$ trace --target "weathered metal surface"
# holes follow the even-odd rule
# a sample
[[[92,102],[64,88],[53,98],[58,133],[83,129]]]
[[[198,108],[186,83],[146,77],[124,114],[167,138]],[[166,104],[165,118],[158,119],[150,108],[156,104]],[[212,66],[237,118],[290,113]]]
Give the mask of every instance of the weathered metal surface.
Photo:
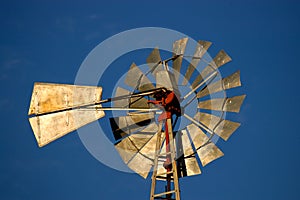
[[[173,69],[177,71],[178,73],[175,74],[175,79],[177,84],[178,82],[178,80],[182,63],[183,55],[185,51],[186,46],[188,39],[189,38],[183,38],[179,40],[178,40],[173,43],[173,56],[179,56],[173,62]]]
[[[162,142],[164,138],[164,134],[157,134],[160,128],[156,125],[152,125],[149,129],[146,128],[142,131],[138,133],[130,135],[130,136],[125,138],[115,145],[115,147],[119,153],[121,158],[128,167],[137,173],[144,178],[147,178],[152,166],[156,151],[156,143],[158,135],[162,136],[160,137]]]
[[[206,77],[216,70],[218,68],[227,63],[231,61],[231,59],[224,50],[222,50],[214,57],[213,61],[208,64],[196,78],[192,84],[192,88],[194,88]]]
[[[156,73],[156,86],[157,88],[164,87],[169,90],[174,91],[174,93],[178,96],[180,95],[179,91],[178,86],[176,83],[174,74],[169,71],[163,70],[162,70]]]
[[[141,91],[150,90],[150,89],[154,89],[154,87],[150,80],[145,75],[139,68],[135,63],[132,63],[131,67],[130,65],[130,70],[128,71],[125,79],[125,83],[135,89],[137,89]]]
[[[77,110],[72,110],[55,113],[29,118],[29,120],[39,147],[45,146],[47,144],[85,125],[101,118],[105,115],[103,111],[95,110],[85,110],[75,109]]]
[[[204,101],[200,101],[198,104],[198,108],[203,109],[221,111],[236,112],[237,114],[240,110],[240,108],[246,96],[247,95],[240,95],[242,96],[238,96],[227,98],[222,98],[212,99]]]
[[[145,157],[141,154],[138,153],[128,164],[128,167],[141,176],[145,179],[146,179],[153,165],[153,161]]]
[[[224,140],[227,141],[232,134],[240,125],[240,123],[235,122],[223,119],[214,115],[213,115],[206,113],[199,112],[195,115],[195,119],[197,120],[208,128],[213,131]]]
[[[197,150],[198,148],[197,153],[203,166],[204,166],[218,158],[224,155],[223,153],[215,144],[211,143],[207,143],[209,139],[205,133],[199,128],[193,124],[191,124],[187,126],[187,128],[189,132],[195,147]]]
[[[153,50],[148,57],[146,61],[148,65],[150,70],[152,70],[152,74],[155,75],[158,71],[162,70],[162,64],[160,63],[161,61],[160,53],[158,48],[154,48]]]
[[[127,116],[123,116],[112,118],[110,118],[110,123],[115,139],[118,140],[128,135],[142,130],[146,127],[152,123],[156,123],[154,121],[154,114],[152,113],[145,113],[139,114],[141,113],[134,113],[136,114],[131,113],[131,114]],[[153,126],[154,125],[150,126],[153,127]],[[156,130],[152,131],[155,132],[155,131]]]
[[[35,83],[32,94],[28,115],[39,114],[47,113],[75,107],[80,106],[96,103],[101,100],[102,91],[102,87],[92,86],[84,86],[63,84],[45,83]]]
[[[201,174],[201,172],[200,168],[196,159],[196,157],[190,157],[184,159],[186,168],[186,172],[187,176],[191,176],[199,174]],[[194,152],[189,138],[186,130],[182,130],[182,144],[184,155],[184,156],[188,156],[192,154]]]
[[[218,158],[222,157],[224,154],[214,143],[210,143],[202,147],[197,151],[198,155],[200,158],[203,167],[204,166],[205,166],[211,162],[217,159]]]
[[[197,67],[202,57],[207,51],[209,47],[210,47],[212,43],[207,41],[198,41],[198,43],[195,52],[191,61],[188,67],[183,80],[182,83],[182,85],[186,85],[190,80],[191,76]]]
[[[223,50],[220,50],[222,51],[218,51],[220,52],[214,57],[213,62],[217,67],[218,68],[223,65],[231,61],[232,60],[230,56]]]
[[[237,71],[229,76],[224,78],[221,80],[214,82],[210,84],[202,90],[197,93],[197,98],[201,98],[210,94],[233,88],[240,86],[241,86],[240,77],[240,71]]]
[[[193,124],[191,124],[187,126],[187,129],[190,135],[192,141],[196,149],[203,145],[204,143],[208,141],[208,137],[205,134],[200,128]]]
[[[118,100],[113,102],[114,106],[115,107],[124,108],[128,107],[129,103],[129,99],[127,98],[128,99],[124,99]],[[127,95],[131,94],[129,93],[131,92],[121,87],[117,87],[116,91],[115,96],[116,97]]]
[[[156,149],[156,145],[158,134],[155,134],[141,149],[137,155],[128,163],[128,167],[139,174],[140,175],[144,178],[148,178],[147,177],[153,165],[153,162],[155,157]],[[161,141],[162,141],[164,137],[161,133]]]
[[[132,159],[134,155],[136,155],[138,151],[137,147],[133,144],[129,137],[125,138],[120,142],[116,144],[115,143],[115,147],[125,164],[129,164],[127,163]]]
[[[114,107],[121,108],[149,108],[149,103],[148,105],[147,100],[146,98],[134,97],[132,98],[128,98],[115,101],[114,102]],[[130,93],[131,92],[123,88],[119,87],[117,87],[115,95],[115,97],[117,97],[125,95],[129,95]]]
[[[155,132],[147,132],[149,133],[142,132],[138,132],[140,133],[133,134],[129,136],[129,137],[132,142],[137,148],[138,149],[142,149],[147,142],[152,138]]]

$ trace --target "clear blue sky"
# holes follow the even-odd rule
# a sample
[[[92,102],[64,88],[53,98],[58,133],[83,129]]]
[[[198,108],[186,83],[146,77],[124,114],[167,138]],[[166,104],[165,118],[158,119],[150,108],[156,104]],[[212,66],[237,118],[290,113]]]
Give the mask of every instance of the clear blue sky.
[[[73,83],[78,69],[89,52],[102,41],[115,34],[133,28],[149,26],[164,27],[180,31],[196,39],[212,41],[214,45],[211,49],[211,56],[221,49],[225,49],[233,59],[228,68],[241,70],[243,86],[239,92],[248,94],[238,119],[243,124],[228,142],[220,144],[226,155],[204,168],[202,175],[181,180],[182,199],[228,200],[277,199],[300,200],[300,167],[299,104],[300,100],[298,76],[300,71],[299,63],[300,29],[300,3],[296,1],[146,1],[131,2],[121,1],[64,1],[12,1],[0,2],[0,25],[1,29],[0,46],[0,82],[1,92],[0,105],[1,115],[0,150],[0,198],[4,200],[54,200],[66,200],[129,199],[133,200],[148,199],[150,187],[150,180],[144,180],[136,175],[119,172],[105,166],[92,157],[82,144],[76,132],[41,149],[37,146],[27,119],[27,114],[33,83],[37,81],[69,83]],[[135,59],[126,61],[126,68]]]

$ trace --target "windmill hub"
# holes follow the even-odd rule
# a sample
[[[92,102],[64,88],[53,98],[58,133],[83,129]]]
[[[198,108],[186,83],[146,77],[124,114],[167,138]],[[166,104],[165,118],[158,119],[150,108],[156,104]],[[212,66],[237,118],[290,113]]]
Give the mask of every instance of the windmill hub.
[[[178,99],[176,94],[172,91],[166,90],[168,91],[162,91],[164,90],[160,91],[154,95],[155,100],[149,100],[148,102],[163,108],[164,110],[164,112],[159,116],[158,121],[161,121],[167,119],[169,119],[173,116],[171,115],[175,115],[178,117],[182,115],[180,103]]]

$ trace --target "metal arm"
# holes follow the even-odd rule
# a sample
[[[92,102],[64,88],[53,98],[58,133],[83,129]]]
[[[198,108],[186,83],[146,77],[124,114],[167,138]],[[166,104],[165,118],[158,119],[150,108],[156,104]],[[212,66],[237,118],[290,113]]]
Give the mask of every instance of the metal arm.
[[[72,110],[75,109],[86,109],[84,108],[90,109],[92,105],[93,106],[101,105],[101,104],[110,102],[115,101],[131,98],[138,97],[143,97],[155,94],[159,92],[167,92],[167,89],[163,87],[159,88],[157,88],[141,92],[131,94],[127,95],[124,95],[112,98],[108,98],[95,103],[93,103],[77,106],[63,109],[41,114],[37,114],[34,116],[40,116],[55,113]],[[108,108],[107,110],[113,110],[112,108]],[[100,109],[99,107],[98,109]],[[105,110],[104,108],[103,110]],[[156,108],[155,110],[157,110]]]

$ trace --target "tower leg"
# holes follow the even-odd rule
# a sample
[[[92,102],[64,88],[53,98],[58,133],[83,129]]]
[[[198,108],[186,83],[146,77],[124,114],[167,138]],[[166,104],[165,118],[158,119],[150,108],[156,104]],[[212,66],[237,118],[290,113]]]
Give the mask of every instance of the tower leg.
[[[166,160],[165,164],[166,172],[165,171],[167,185],[166,190],[165,192],[157,194],[155,194],[156,182],[158,181],[157,176],[158,164],[158,160],[161,155],[159,150],[162,144],[161,137],[162,121],[160,121],[157,141],[156,144],[156,149],[154,163],[152,178],[151,192],[150,199],[151,200],[158,199],[173,200],[174,198],[172,198],[172,194],[176,194],[175,195],[175,200],[180,200],[180,196],[179,183],[177,171],[177,164],[175,159],[176,157],[175,145],[173,137],[173,132],[172,127],[171,118],[167,118],[165,121],[166,146]],[[173,190],[171,187],[171,182],[173,179]]]

